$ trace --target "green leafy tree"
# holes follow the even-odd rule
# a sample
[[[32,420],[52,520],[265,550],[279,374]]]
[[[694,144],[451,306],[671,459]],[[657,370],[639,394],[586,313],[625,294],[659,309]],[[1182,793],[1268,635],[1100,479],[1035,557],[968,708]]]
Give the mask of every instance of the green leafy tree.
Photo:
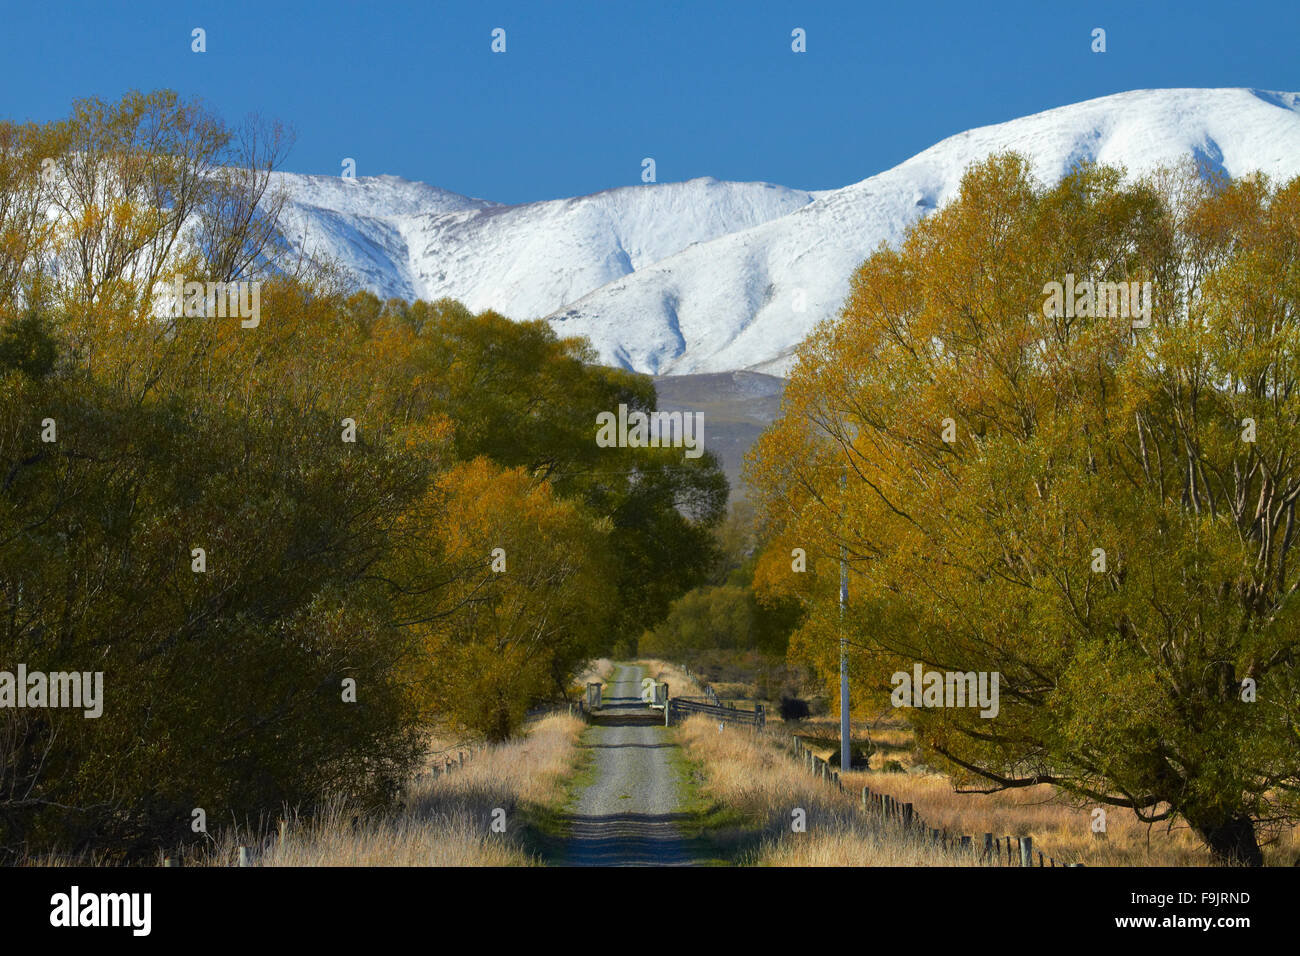
[[[994,719],[962,707],[908,709],[922,748],[968,785],[992,790],[1052,783],[1085,801],[1131,808],[1144,821],[1184,818],[1220,861],[1261,863],[1260,834],[1296,821],[1300,765],[1295,507],[1300,494],[1300,182],[1223,181],[1174,170],[1131,184],[1117,170],[1084,166],[1050,189],[1035,185],[1022,158],[1001,155],[968,170],[956,201],[914,227],[898,250],[880,249],[857,271],[841,318],[823,325],[800,350],[781,421],[761,439],[751,465],[769,535],[757,578],[766,592],[801,596],[811,609],[793,647],[832,677],[840,630],[835,602],[839,548],[850,556],[852,675],[859,695],[886,696],[895,670],[999,672],[1001,708]],[[1072,310],[1050,307],[1048,283],[1068,281],[1152,283],[1150,327],[1108,306],[1087,309],[1081,284]],[[807,549],[809,571],[791,571],[794,548]]]

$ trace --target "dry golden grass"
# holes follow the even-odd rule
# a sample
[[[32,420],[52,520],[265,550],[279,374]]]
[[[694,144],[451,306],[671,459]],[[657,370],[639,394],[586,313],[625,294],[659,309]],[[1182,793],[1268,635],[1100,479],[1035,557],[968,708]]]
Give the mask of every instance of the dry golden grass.
[[[950,833],[971,835],[981,846],[985,831],[996,836],[1033,836],[1035,848],[1062,862],[1080,862],[1090,866],[1209,866],[1213,862],[1203,844],[1186,825],[1176,821],[1145,825],[1125,808],[1105,807],[1105,836],[1092,833],[1093,805],[1079,805],[1052,786],[1045,785],[993,794],[957,793],[950,778],[940,773],[906,773],[852,772],[841,777],[845,785],[860,793],[863,786],[913,804],[916,812],[932,827],[948,829]],[[1291,865],[1300,852],[1296,831],[1292,829],[1270,836],[1264,849],[1266,865]]]
[[[843,784],[860,796],[863,785],[912,805],[929,826],[972,837],[982,847],[984,833],[991,832],[995,838],[1033,836],[1035,847],[1058,862],[1079,862],[1091,866],[1208,866],[1213,862],[1203,844],[1187,826],[1178,821],[1146,824],[1125,808],[1106,807],[1106,832],[1104,837],[1092,833],[1092,805],[1081,804],[1049,785],[991,794],[958,793],[951,778],[917,763],[912,731],[903,720],[892,718],[875,722],[869,733],[877,751],[871,758],[872,772],[853,772],[842,776]],[[1294,827],[1262,836],[1266,865],[1291,865],[1300,855],[1300,835]],[[827,745],[838,736],[838,722],[823,719],[802,722],[796,732],[802,737],[823,742],[810,748],[825,760],[838,751],[838,745]],[[896,760],[908,773],[881,773],[885,760]]]
[[[564,780],[575,766],[577,740],[586,723],[569,715],[554,715],[536,722],[527,736],[478,751],[462,768],[446,773],[421,773],[408,787],[397,810],[381,814],[359,815],[337,805],[312,821],[292,823],[282,845],[271,830],[264,834],[228,831],[203,857],[186,861],[188,865],[232,866],[240,844],[253,846],[255,866],[501,866],[536,865],[519,841],[519,810],[522,804],[553,805],[564,796]],[[494,810],[505,810],[506,833],[495,833],[490,829]]]
[[[858,809],[858,797],[848,789],[842,791],[809,775],[771,736],[728,725],[720,732],[718,724],[702,716],[692,716],[682,723],[679,738],[689,757],[704,765],[703,791],[710,800],[737,810],[759,823],[765,834],[762,844],[744,863],[780,866],[950,866],[977,865],[968,855],[951,852],[903,834],[901,830],[869,818]],[[797,807],[806,813],[806,833],[792,832],[793,812]]]
[[[571,689],[575,689],[580,693],[584,693],[587,684],[593,682],[607,682],[614,669],[614,662],[607,658],[598,658],[588,662],[581,673],[575,677]]]
[[[873,721],[865,730],[861,720],[854,718],[854,742],[870,742],[875,749],[872,759],[873,766],[882,766],[885,760],[897,760],[903,768],[911,768],[916,762],[914,732],[905,722],[892,716]],[[824,759],[838,753],[840,729],[838,715],[826,715],[788,724],[777,721],[769,724],[769,730],[777,735],[801,737],[807,746]]]
[[[704,692],[702,687],[697,681],[690,677],[677,665],[655,659],[644,659],[637,662],[645,668],[647,676],[653,677],[658,681],[669,683],[669,696],[702,696]]]

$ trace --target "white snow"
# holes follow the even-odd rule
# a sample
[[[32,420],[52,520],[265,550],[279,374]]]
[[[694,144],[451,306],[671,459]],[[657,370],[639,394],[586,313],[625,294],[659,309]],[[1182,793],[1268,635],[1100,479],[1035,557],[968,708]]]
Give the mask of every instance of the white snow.
[[[582,197],[508,206],[476,200],[391,177],[347,182],[337,177],[286,176],[282,181],[292,200],[284,213],[289,241],[339,258],[363,285],[383,297],[456,298],[477,311],[491,307],[515,319],[541,318],[601,286],[688,247],[783,216],[814,201],[814,193],[761,183],[728,183],[707,177],[679,183],[618,188]]]
[[[348,183],[336,177],[283,176],[292,201],[286,215],[288,238],[333,255],[381,297],[457,298],[476,311],[491,307],[518,320],[546,316],[561,334],[588,336],[606,362],[660,375],[750,369],[783,375],[795,348],[817,322],[839,312],[852,272],[880,242],[897,243],[911,223],[953,199],[965,168],[995,152],[1014,149],[1026,155],[1040,181],[1053,183],[1081,159],[1123,165],[1133,174],[1196,156],[1236,177],[1257,169],[1283,180],[1300,174],[1300,95],[1232,88],[1127,91],[952,136],[890,170],[838,190],[811,192],[760,183],[730,183],[710,179],[622,188],[571,199],[502,206],[387,176]],[[796,311],[796,291],[807,307]]]

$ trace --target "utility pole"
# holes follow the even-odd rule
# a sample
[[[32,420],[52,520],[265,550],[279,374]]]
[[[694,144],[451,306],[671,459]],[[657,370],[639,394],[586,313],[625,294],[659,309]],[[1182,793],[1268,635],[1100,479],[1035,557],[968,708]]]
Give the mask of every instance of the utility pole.
[[[848,598],[848,578],[846,546],[843,541],[843,530],[841,522],[840,569],[840,587],[839,600],[840,622],[840,692],[841,774],[851,770],[851,738],[847,644],[844,619]],[[841,480],[841,519],[843,516],[843,499],[847,484],[847,467],[842,465]]]

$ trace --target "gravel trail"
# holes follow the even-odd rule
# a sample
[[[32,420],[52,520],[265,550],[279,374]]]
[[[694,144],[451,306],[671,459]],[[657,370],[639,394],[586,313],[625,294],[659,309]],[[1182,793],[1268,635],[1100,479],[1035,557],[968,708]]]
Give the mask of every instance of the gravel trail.
[[[681,812],[682,784],[679,768],[669,756],[676,747],[664,726],[643,724],[607,725],[595,724],[585,732],[581,745],[594,750],[595,778],[580,797],[570,819],[571,827],[564,863],[581,866],[636,866],[689,865],[693,862],[676,823],[687,816]],[[645,708],[639,697],[644,668],[634,665],[617,665],[604,693],[604,709],[643,713]]]

